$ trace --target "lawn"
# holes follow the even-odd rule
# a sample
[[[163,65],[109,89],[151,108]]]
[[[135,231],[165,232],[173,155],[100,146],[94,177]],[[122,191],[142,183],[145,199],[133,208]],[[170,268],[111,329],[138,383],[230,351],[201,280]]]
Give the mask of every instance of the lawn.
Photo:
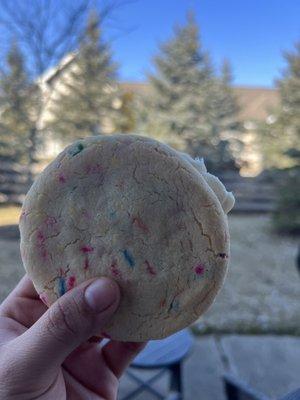
[[[244,333],[279,333],[300,334],[300,309],[299,305],[300,293],[300,277],[296,269],[295,263],[298,242],[297,238],[289,238],[272,234],[269,216],[252,216],[232,215],[229,219],[231,238],[231,256],[229,270],[225,283],[215,302],[208,312],[195,324],[194,328],[198,333],[211,332],[225,333],[229,332]],[[5,240],[0,240],[0,302],[16,284],[24,272],[21,262],[18,240]],[[11,217],[5,216],[7,223],[11,223],[13,215],[15,219],[20,210],[15,208],[8,212]]]
[[[21,207],[19,206],[0,206],[0,226],[11,225],[18,224],[19,218],[21,211]]]

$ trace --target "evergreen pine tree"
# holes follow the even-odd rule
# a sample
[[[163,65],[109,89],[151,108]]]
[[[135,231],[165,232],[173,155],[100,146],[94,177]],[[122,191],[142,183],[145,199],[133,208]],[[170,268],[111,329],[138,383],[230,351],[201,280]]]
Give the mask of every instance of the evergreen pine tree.
[[[273,120],[265,123],[261,124],[259,131],[259,141],[261,145],[264,165],[267,168],[275,167],[280,168],[290,167],[299,163],[299,158],[289,156],[291,149],[300,149],[300,41],[295,46],[295,50],[284,54],[287,65],[286,69],[283,73],[281,78],[276,81],[279,91],[280,99],[280,103],[277,109],[273,111]]]
[[[154,60],[155,72],[149,76],[150,90],[149,98],[145,100],[141,108],[140,123],[142,132],[158,138],[178,148],[184,148],[194,156],[199,155],[206,157],[217,169],[220,163],[225,162],[234,165],[229,144],[222,136],[223,131],[236,131],[240,126],[236,117],[238,109],[231,88],[231,74],[229,64],[224,64],[221,78],[216,77],[212,67],[208,53],[202,47],[199,37],[199,30],[193,14],[189,14],[185,26],[175,26],[173,38],[160,46],[160,53]]]
[[[295,46],[295,52],[286,52],[285,57],[288,67],[284,73],[282,79],[277,82],[280,91],[281,101],[281,111],[279,121],[286,129],[286,134],[291,138],[291,145],[295,144],[300,138],[300,40]]]
[[[103,133],[102,128],[108,120],[112,121],[115,117],[116,111],[113,105],[116,97],[117,87],[115,82],[116,74],[116,66],[111,59],[111,51],[109,46],[101,37],[101,31],[99,27],[99,19],[96,13],[90,15],[87,25],[85,34],[74,60],[63,77],[55,101],[55,103],[51,110],[52,120],[49,126],[53,132],[57,134],[64,140],[71,140],[93,134],[98,134]]]
[[[28,164],[29,160],[30,133],[34,126],[34,112],[33,108],[34,94],[34,87],[29,81],[24,65],[22,54],[16,42],[13,42],[7,56],[7,69],[2,75],[0,81],[0,158],[21,163]]]
[[[203,156],[207,158],[208,167],[212,170],[226,169],[227,168],[232,169],[237,167],[236,161],[242,148],[241,134],[242,132],[242,125],[238,118],[239,108],[232,87],[232,76],[231,67],[228,60],[224,60],[221,70],[221,75],[212,79],[209,95],[207,97],[207,116],[209,123],[210,131],[209,140],[205,147],[201,141],[200,144],[204,152]],[[197,152],[197,147],[195,144],[195,149]]]
[[[210,115],[211,119],[211,125],[216,132],[218,133],[219,139],[222,139],[222,133],[226,132],[230,133],[235,132],[240,132],[241,128],[241,124],[238,119],[237,114],[238,116],[239,108],[232,89],[232,76],[231,67],[228,61],[226,59],[222,66],[220,78],[216,78],[213,87],[213,92],[211,96],[211,111]]]
[[[295,50],[292,52],[287,52],[285,56],[287,67],[281,79],[277,81],[280,95],[280,107],[277,114],[277,119],[274,124],[265,127],[264,135],[265,152],[267,159],[273,161],[272,166],[287,167],[283,172],[283,179],[278,180],[277,184],[278,188],[278,192],[276,208],[273,217],[273,224],[277,231],[294,234],[300,232],[300,216],[299,212],[300,202],[300,42],[295,45]],[[270,158],[270,151],[272,158]]]
[[[212,71],[208,55],[201,47],[198,29],[194,16],[189,14],[186,26],[176,26],[174,30],[174,37],[160,46],[160,53],[154,60],[155,70],[154,74],[149,75],[151,93],[145,104],[142,114],[142,130],[156,137],[164,136],[165,140],[169,143],[178,139],[183,143],[196,137],[206,138],[210,134],[207,116],[207,93],[211,87]]]

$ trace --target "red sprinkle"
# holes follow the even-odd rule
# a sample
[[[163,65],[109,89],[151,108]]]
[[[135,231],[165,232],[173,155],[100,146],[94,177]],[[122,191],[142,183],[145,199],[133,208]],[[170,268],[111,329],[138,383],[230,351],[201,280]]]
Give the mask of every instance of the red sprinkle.
[[[145,259],[145,263],[147,267],[147,272],[151,275],[155,275],[157,274],[153,266],[151,266],[149,262],[146,260]]]
[[[86,253],[93,252],[94,248],[92,246],[86,245],[88,246],[83,246],[80,250],[82,251],[80,252]]]
[[[58,177],[59,182],[61,183],[65,183],[66,181],[66,179],[63,173],[60,173]]]
[[[84,268],[86,271],[89,267],[89,261],[87,257],[85,260],[84,267]]]
[[[70,290],[74,288],[76,282],[76,278],[75,276],[71,276],[68,278],[67,285],[67,290]]]
[[[138,227],[145,232],[149,232],[149,229],[148,228],[141,219],[140,217],[134,217],[132,221],[133,224],[136,224],[137,228]]]
[[[117,265],[116,261],[113,261],[113,262],[110,267],[112,274],[117,277],[121,277],[121,273],[117,267]]]
[[[194,272],[198,275],[202,275],[203,274],[205,270],[204,266],[203,266],[200,264],[196,266],[194,270],[196,271]]]

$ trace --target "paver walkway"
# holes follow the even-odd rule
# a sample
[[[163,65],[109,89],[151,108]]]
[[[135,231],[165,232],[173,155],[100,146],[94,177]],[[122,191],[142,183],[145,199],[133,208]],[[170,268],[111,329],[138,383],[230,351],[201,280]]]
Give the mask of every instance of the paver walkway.
[[[225,400],[221,377],[223,372],[230,372],[250,385],[257,390],[273,399],[277,399],[300,386],[300,337],[263,335],[228,335],[220,336],[208,335],[197,339],[190,357],[186,360],[184,368],[184,400]],[[121,381],[119,399],[137,386],[125,376]],[[154,387],[166,394],[168,381],[167,376],[161,379]],[[135,400],[154,400],[153,396],[144,392],[139,395]],[[151,376],[151,372],[137,372],[145,377]]]

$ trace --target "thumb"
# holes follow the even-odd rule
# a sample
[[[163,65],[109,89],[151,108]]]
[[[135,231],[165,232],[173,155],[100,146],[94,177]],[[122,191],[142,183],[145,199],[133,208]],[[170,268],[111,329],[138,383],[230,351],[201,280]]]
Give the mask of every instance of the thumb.
[[[26,355],[30,357],[30,362],[27,357],[27,365],[30,365],[33,369],[37,368],[39,371],[59,366],[72,351],[85,341],[92,336],[100,333],[105,324],[117,309],[120,297],[120,293],[118,285],[110,279],[106,278],[102,278],[86,282],[76,287],[58,299],[35,324],[16,340],[20,340],[20,346],[15,343],[15,349],[19,348],[26,349]]]

